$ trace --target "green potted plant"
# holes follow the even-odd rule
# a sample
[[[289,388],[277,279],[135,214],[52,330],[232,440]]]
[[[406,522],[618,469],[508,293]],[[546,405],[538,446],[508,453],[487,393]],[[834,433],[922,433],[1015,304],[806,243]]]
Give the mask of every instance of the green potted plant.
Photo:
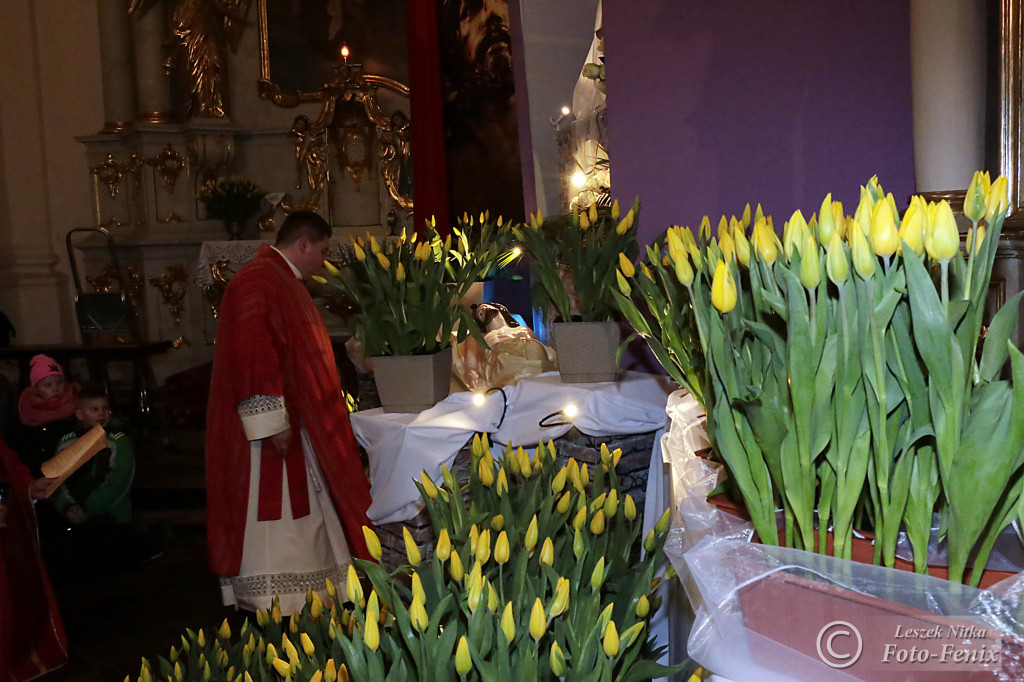
[[[608,210],[593,204],[585,212],[575,208],[570,214],[545,221],[539,213],[531,218],[529,223],[513,230],[530,259],[535,304],[543,309],[553,309],[557,319],[552,326],[560,373],[564,381],[590,382],[614,380],[617,368],[617,352],[620,340],[619,315],[613,295],[616,289],[615,274],[621,252],[633,259],[638,249],[636,239],[639,204],[638,199],[620,220],[618,201]]]
[[[776,508],[784,511],[786,545],[825,552],[824,531],[831,527],[835,556],[850,558],[855,526],[874,531],[873,562],[894,567],[897,537],[904,528],[912,546],[914,570],[925,572],[933,513],[941,519],[940,539],[949,547],[948,579],[979,584],[996,536],[1016,518],[1022,499],[1024,428],[1024,356],[1008,342],[1016,328],[1021,295],[1014,296],[990,319],[984,339],[981,334],[989,281],[1007,205],[1007,180],[977,173],[968,190],[964,211],[972,224],[962,245],[950,206],[915,197],[901,219],[891,194],[887,196],[874,178],[864,189],[853,217],[829,196],[809,223],[798,211],[786,222],[781,242],[761,211],[722,223],[715,239],[705,221],[698,244],[688,229],[673,228],[666,233],[666,252],[656,243],[648,248],[642,276],[629,264],[619,272],[619,306],[669,372],[705,406],[709,439],[728,469],[731,489],[741,496],[762,542],[777,545]],[[1002,378],[1008,359],[1013,381]]]
[[[342,591],[327,583],[328,602],[310,590],[305,608],[287,619],[277,606],[257,613],[255,625],[246,620],[236,635],[226,623],[215,633],[189,630],[167,658],[141,662],[140,682],[153,679],[310,682],[429,681],[643,680],[675,673],[683,666],[661,666],[649,630],[650,620],[660,605],[658,568],[663,564],[669,512],[644,536],[642,518],[629,496],[618,497],[617,454],[604,449],[601,465],[589,472],[572,461],[558,468],[553,447],[541,445],[532,459],[521,449],[507,450],[503,462],[494,461],[484,439],[476,438],[469,483],[460,486],[446,468],[441,488],[424,474],[421,490],[438,537],[431,558],[425,558],[406,532],[405,543],[409,563],[389,574],[376,562],[356,560]],[[363,529],[371,553],[381,556],[381,542],[372,531]]]
[[[222,221],[232,240],[240,239],[244,231],[244,223],[256,214],[266,193],[259,185],[244,177],[227,177],[207,182],[198,193],[198,198],[205,208],[207,218]]]
[[[350,328],[372,361],[375,379],[384,409],[391,412],[411,412],[425,410],[448,395],[451,373],[451,345],[453,334],[458,342],[470,333],[476,334],[481,344],[486,345],[467,310],[458,303],[488,264],[457,250],[450,235],[443,240],[431,227],[424,237],[403,235],[382,245],[373,237],[353,239],[354,259],[341,271],[327,263],[329,278],[319,280],[337,287],[356,303],[357,308],[349,317]]]

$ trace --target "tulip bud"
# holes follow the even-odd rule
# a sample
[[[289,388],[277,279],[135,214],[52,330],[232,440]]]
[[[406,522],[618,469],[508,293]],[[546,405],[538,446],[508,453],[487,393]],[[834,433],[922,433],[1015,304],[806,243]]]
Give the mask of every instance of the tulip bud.
[[[500,467],[495,486],[495,491],[499,498],[508,491],[508,482],[504,467]]]
[[[620,640],[628,649],[636,641],[645,626],[644,620],[634,624],[621,633]]]
[[[996,219],[1005,215],[1008,208],[1008,184],[1007,179],[1003,176],[999,176],[991,185],[986,196],[986,207],[985,220],[991,226]]]
[[[396,271],[396,281],[401,282],[406,280],[406,274],[403,263],[399,262]]]
[[[533,638],[538,641],[545,634],[547,626],[546,617],[544,608],[540,598],[537,598],[531,610],[530,623],[530,633]]]
[[[603,555],[598,561],[592,573],[590,583],[593,590],[595,591],[599,590],[605,578],[605,558]]]
[[[431,499],[437,499],[438,491],[430,476],[428,476],[425,470],[420,473],[421,484],[427,497]]]
[[[231,629],[226,618],[225,618],[222,623],[218,631],[218,639],[229,639],[231,635]]]
[[[707,243],[710,239],[710,222],[708,217],[706,214],[702,219],[698,231],[699,236],[702,243]]]
[[[538,523],[536,514],[534,514],[528,527],[524,540],[524,546],[528,551],[532,551],[538,540]]]
[[[752,237],[752,244],[757,250],[763,261],[768,265],[772,265],[777,258],[780,245],[779,241],[767,219],[761,218],[755,222],[754,231]]]
[[[590,227],[590,220],[588,214],[585,212],[579,215],[579,227],[581,231],[586,230]]]
[[[925,249],[931,258],[941,263],[949,262],[959,250],[960,243],[954,215],[947,201],[943,200],[937,204],[929,205],[929,229],[925,236]]]
[[[453,549],[450,554],[449,571],[452,579],[457,582],[461,582],[464,576],[464,569],[461,560],[457,551]]]
[[[623,275],[621,271],[616,270],[616,279],[617,285],[619,289],[623,296],[629,297],[631,294],[631,287],[626,279]]]
[[[375,589],[372,589],[369,597],[367,600],[365,612],[368,620],[371,616],[375,619],[379,619],[380,613],[379,597]]]
[[[300,636],[300,643],[305,654],[311,657],[315,651],[314,645],[307,633],[302,632]]]
[[[619,254],[619,267],[625,277],[630,278],[635,275],[635,267],[632,261],[621,251]]]
[[[620,646],[619,637],[615,626],[614,621],[609,621],[604,631],[603,642],[603,648],[606,655],[610,657],[614,657],[618,654]]]
[[[591,512],[595,511],[599,508],[603,506],[604,502],[607,497],[608,493],[602,493],[590,503],[589,508]]]
[[[271,663],[274,668],[282,678],[289,676],[290,672],[290,668],[289,664],[285,661],[279,658],[275,658]]]
[[[896,217],[893,208],[893,202],[891,193],[883,200],[878,201],[874,208],[871,223],[871,243],[876,256],[887,257],[894,255],[899,244],[899,238],[896,226]]]
[[[923,242],[927,224],[927,206],[919,195],[911,199],[910,204],[903,217],[899,231],[900,245],[899,250],[902,254],[902,244],[906,243],[918,256],[923,252]]]
[[[513,614],[513,610],[511,601],[508,601],[505,606],[500,621],[501,630],[510,644],[515,640],[515,622]]]
[[[479,538],[480,532],[476,524],[472,524],[469,531],[468,536],[470,548],[470,554],[475,556]]]
[[[617,512],[618,506],[618,495],[617,490],[612,489],[608,494],[603,506],[603,512],[607,518],[613,518]]]
[[[581,531],[578,529],[574,531],[573,552],[576,559],[582,558],[585,550],[584,542]]]
[[[804,247],[801,253],[800,282],[806,289],[816,289],[820,281],[820,263],[819,259],[818,246],[813,235],[808,233]]]
[[[337,667],[337,682],[349,682],[350,678],[346,663],[343,663]]]
[[[727,231],[719,238],[719,248],[721,252],[722,258],[727,264],[732,262],[734,260],[735,252],[735,243]]]
[[[729,268],[723,261],[719,260],[717,264],[713,278],[711,292],[711,297],[713,305],[723,314],[730,312],[735,307],[737,300],[737,295],[736,286]]]
[[[495,544],[494,553],[495,561],[499,564],[503,565],[510,559],[510,548],[508,538],[506,531],[502,530],[498,536]]]
[[[492,584],[487,579],[486,584],[488,593],[487,604],[488,611],[492,613],[496,611],[498,604],[498,596]]]
[[[540,553],[539,562],[542,564],[553,565],[553,544],[551,538],[547,537],[542,545]]]
[[[445,486],[453,492],[458,492],[460,488],[454,476],[446,465],[442,464],[442,475]]]
[[[524,477],[528,478],[532,475],[533,469],[529,454],[521,446],[516,450],[516,455],[519,465],[520,471]]]
[[[492,461],[485,457],[480,459],[478,466],[478,476],[482,485],[486,487],[490,487],[494,484],[495,478]]]
[[[491,555],[490,534],[490,529],[486,529],[480,533],[475,554],[477,560],[482,564],[486,564]]]
[[[635,519],[637,515],[637,511],[635,503],[631,495],[627,494],[624,501],[624,516],[626,519],[631,521]]]
[[[792,255],[795,249],[799,249],[806,241],[806,237],[809,232],[808,225],[801,211],[798,208],[792,215],[785,225],[783,232],[783,247],[787,259],[792,259]]]
[[[419,566],[421,557],[420,554],[420,548],[416,546],[416,541],[412,539],[412,535],[407,527],[403,526],[402,529],[402,537],[405,541],[405,555],[409,560],[409,566]]]
[[[641,595],[636,605],[635,612],[638,617],[642,618],[646,617],[650,609],[650,603],[648,597],[645,595]]]
[[[590,531],[594,536],[602,534],[605,528],[605,513],[603,509],[596,512],[590,523]]]
[[[474,578],[469,581],[469,587],[467,595],[467,605],[471,612],[475,612],[479,606],[484,586],[483,579],[478,573]]]
[[[447,528],[443,528],[439,534],[435,550],[435,554],[441,562],[447,561],[452,551],[450,537]]]
[[[563,466],[561,470],[556,475],[552,481],[551,488],[552,493],[556,495],[562,491],[566,483],[568,472],[568,468]]]
[[[750,243],[744,233],[744,228],[738,225],[733,232],[732,237],[735,244],[736,257],[739,263],[746,268],[749,265],[750,255]]]
[[[413,573],[411,581],[411,592],[414,597],[419,597],[421,601],[425,603],[426,598],[421,579],[418,573]]]
[[[966,217],[976,224],[986,215],[986,197],[990,189],[991,185],[988,174],[980,171],[976,171],[973,176],[965,195],[963,208]]]
[[[577,512],[574,518],[572,523],[574,530],[580,530],[580,529],[586,521],[587,516],[587,512],[586,507],[581,507]]]
[[[461,675],[466,675],[472,668],[472,662],[466,637],[463,634],[458,641],[455,658],[455,663],[456,671]]]
[[[567,491],[560,497],[556,506],[556,511],[562,514],[567,512],[569,508],[571,500],[571,493]]]
[[[618,220],[620,215],[620,208],[617,199],[613,201],[613,204],[611,210],[611,216],[614,220]]]
[[[687,258],[683,257],[676,261],[674,271],[678,281],[684,286],[688,287],[692,284],[694,277],[694,271]]]
[[[832,206],[832,196],[829,192],[822,202],[818,214],[818,221],[817,230],[820,243],[825,244],[830,243],[832,236],[836,231],[836,227],[835,218]]]
[[[552,672],[556,677],[560,677],[564,676],[566,670],[565,665],[565,658],[564,654],[559,646],[557,641],[554,641],[551,646],[550,653],[550,664]]]
[[[570,585],[567,578],[560,577],[556,583],[552,599],[547,611],[549,617],[554,618],[565,612],[568,606]]]
[[[316,620],[322,615],[324,606],[322,601],[317,593],[313,591],[312,596],[312,600],[310,606],[310,614],[313,619]]]
[[[877,261],[875,255],[871,250],[863,233],[860,229],[853,229],[849,235],[853,265],[858,274],[864,279],[872,277],[877,266]]]
[[[390,260],[382,253],[377,253],[376,256],[378,262],[382,269],[387,270],[390,268]]]
[[[650,529],[644,539],[643,544],[644,552],[652,552],[656,545],[656,539],[654,529]]]
[[[361,262],[366,260],[366,254],[363,248],[358,244],[354,242],[353,247],[354,254],[357,260]]]
[[[853,217],[854,222],[865,237],[870,236],[870,231],[875,202],[870,193],[862,188],[861,198]]]
[[[591,223],[595,223],[598,217],[597,206],[596,202],[590,205],[588,216]]]
[[[500,531],[504,529],[505,522],[504,515],[499,514],[492,517],[491,524],[491,529],[496,532]]]
[[[369,554],[375,559],[379,561],[382,556],[382,549],[380,540],[376,533],[370,528],[364,525],[362,528],[364,538]]]

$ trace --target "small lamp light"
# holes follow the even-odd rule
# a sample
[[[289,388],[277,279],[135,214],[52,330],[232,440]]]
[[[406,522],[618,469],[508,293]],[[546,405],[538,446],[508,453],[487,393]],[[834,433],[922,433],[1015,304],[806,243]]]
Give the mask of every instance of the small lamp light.
[[[522,254],[522,250],[521,247],[517,246],[512,249],[513,258],[514,257],[518,257]]]
[[[584,186],[586,182],[586,178],[585,174],[581,171],[576,171],[572,177],[572,183],[575,187],[580,188]]]
[[[561,109],[561,114],[564,116],[568,116],[571,112],[570,108],[567,106],[563,106]]]
[[[484,405],[486,400],[485,395],[481,392],[474,392],[472,399],[472,403],[476,406],[480,406]]]
[[[575,418],[578,414],[578,409],[575,404],[569,403],[563,408],[562,413],[567,419],[571,420]]]

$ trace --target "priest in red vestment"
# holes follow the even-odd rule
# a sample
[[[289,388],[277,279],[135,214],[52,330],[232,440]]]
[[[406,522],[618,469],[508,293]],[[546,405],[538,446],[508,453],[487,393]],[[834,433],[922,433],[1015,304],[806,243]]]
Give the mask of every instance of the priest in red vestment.
[[[369,559],[360,527],[372,525],[365,513],[372,500],[350,424],[331,345],[323,319],[303,283],[322,267],[332,229],[319,215],[299,211],[286,218],[273,247],[265,245],[228,283],[221,305],[207,417],[206,457],[207,463],[208,535],[211,569],[220,576],[224,603],[252,610],[269,606],[274,595],[279,595],[284,614],[301,609],[308,588],[324,593],[326,578],[337,584],[344,580],[352,555]]]
[[[39,496],[50,479],[34,479],[15,453],[0,440],[0,481],[6,490],[0,503],[0,682],[21,682],[32,679],[60,666],[67,660],[68,645],[56,602],[40,552],[32,498]]]

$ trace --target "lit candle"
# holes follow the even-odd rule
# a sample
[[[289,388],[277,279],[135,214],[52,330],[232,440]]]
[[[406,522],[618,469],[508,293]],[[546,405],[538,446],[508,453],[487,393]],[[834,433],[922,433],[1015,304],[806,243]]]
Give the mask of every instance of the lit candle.
[[[341,56],[346,64],[350,53],[349,49],[346,44],[341,47]]]

